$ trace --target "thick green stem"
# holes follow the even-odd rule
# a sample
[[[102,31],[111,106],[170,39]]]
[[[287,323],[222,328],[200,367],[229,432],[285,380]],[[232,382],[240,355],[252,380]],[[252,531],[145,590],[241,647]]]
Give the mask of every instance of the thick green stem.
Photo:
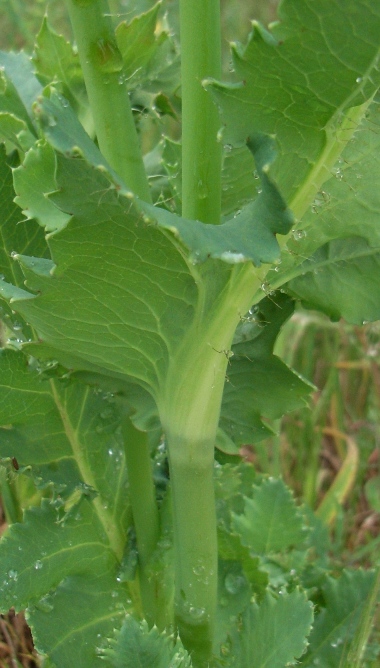
[[[249,308],[251,296],[255,290],[257,280],[251,265],[237,266],[226,293],[221,295],[215,307],[205,317],[202,313],[184,341],[182,349],[172,361],[167,380],[166,395],[159,408],[168,446],[172,490],[175,566],[175,613],[181,639],[192,655],[193,665],[197,668],[207,668],[212,648],[215,623],[217,592],[217,554],[216,515],[213,480],[215,443],[228,359],[228,351],[238,320]]]
[[[201,433],[198,439],[181,435],[167,434],[172,488],[175,561],[175,616],[182,641],[191,653],[194,667],[206,667],[212,650],[217,596],[217,545],[216,522],[213,477],[214,455],[214,438],[210,441],[202,440],[202,429],[198,429]]]
[[[150,562],[158,542],[160,530],[159,517],[152,474],[152,467],[147,434],[136,429],[128,417],[123,419],[123,431],[133,519],[136,533],[139,561],[139,574],[140,588],[144,615],[150,624],[158,623],[158,619],[163,611],[158,610],[159,587],[155,577],[150,573]]]
[[[187,218],[197,219],[207,223],[219,224],[221,215],[221,146],[217,139],[217,134],[221,124],[216,107],[202,85],[204,78],[220,78],[221,70],[220,0],[180,0],[181,65],[182,83],[182,215]]]
[[[111,166],[120,176],[131,190],[144,200],[150,202],[151,198],[132,112],[127,89],[120,74],[122,67],[122,58],[117,46],[107,1],[103,0],[66,0],[78,50],[100,150]]]

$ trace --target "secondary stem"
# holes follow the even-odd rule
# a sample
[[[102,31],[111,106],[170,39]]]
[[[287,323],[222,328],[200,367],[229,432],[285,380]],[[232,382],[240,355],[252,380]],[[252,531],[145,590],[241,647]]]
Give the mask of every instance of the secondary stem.
[[[117,46],[107,1],[103,0],[66,0],[69,14],[77,45],[80,60],[100,150],[113,168],[125,182],[127,186],[143,200],[150,202],[151,198],[138,138],[134,122],[127,89],[120,76],[122,65],[122,58]]]
[[[220,224],[221,210],[221,146],[217,140],[217,134],[221,124],[216,107],[202,85],[202,81],[207,77],[220,78],[221,70],[220,0],[180,0],[181,66],[182,86],[182,215],[187,218],[197,219],[207,223]]]
[[[141,595],[144,613],[150,624],[158,623],[158,619],[164,612],[157,609],[159,587],[155,577],[151,575],[149,571],[150,561],[157,546],[160,531],[158,511],[155,494],[155,489],[152,476],[152,468],[147,434],[136,429],[129,418],[125,417],[123,421],[123,431],[131,501],[132,513],[136,534],[139,559],[139,575]]]

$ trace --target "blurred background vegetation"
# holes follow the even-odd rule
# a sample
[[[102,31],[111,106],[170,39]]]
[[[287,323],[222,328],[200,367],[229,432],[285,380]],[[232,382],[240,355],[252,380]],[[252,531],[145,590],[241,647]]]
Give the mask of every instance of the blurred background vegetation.
[[[380,566],[380,322],[357,327],[341,322],[334,323],[320,314],[299,309],[284,328],[277,343],[276,352],[299,373],[314,383],[316,389],[308,405],[278,422],[278,435],[254,447],[247,444],[240,454],[262,471],[275,475],[282,475],[291,486],[300,500],[309,504],[330,526],[332,537],[332,551],[344,564],[365,567]],[[52,27],[70,38],[70,29],[63,0],[0,0],[0,50],[24,49],[30,54],[42,20],[47,11]],[[276,19],[277,0],[222,0],[224,61],[227,76],[229,65],[228,43],[233,40],[244,42],[251,28],[250,20],[255,19],[266,25]],[[39,665],[37,658],[33,658],[29,632],[21,617],[10,614],[0,619],[0,666],[22,666],[30,668]],[[110,0],[110,10],[117,20],[128,19],[154,5],[153,0]],[[177,1],[169,0],[165,4],[173,31],[178,32]],[[20,491],[20,495],[30,498],[30,489]],[[6,517],[0,513],[0,526],[5,527]]]

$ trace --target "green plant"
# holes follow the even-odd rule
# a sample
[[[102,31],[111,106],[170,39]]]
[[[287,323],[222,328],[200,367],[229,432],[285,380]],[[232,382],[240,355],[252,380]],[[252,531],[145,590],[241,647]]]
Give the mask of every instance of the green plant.
[[[222,84],[219,0],[180,0],[181,71],[176,36],[169,31],[177,4],[130,3],[128,19],[116,26],[106,0],[66,0],[76,51],[44,21],[31,62],[24,54],[1,54],[0,131],[2,138],[2,249],[3,347],[1,356],[0,451],[12,477],[30,476],[38,490],[20,522],[12,523],[0,546],[2,608],[26,609],[38,650],[57,668],[100,666],[281,668],[286,665],[359,666],[369,634],[378,583],[374,571],[342,570],[328,561],[330,502],[319,517],[306,507],[298,507],[282,480],[262,475],[236,458],[242,445],[266,439],[281,415],[303,405],[312,388],[272,353],[276,338],[296,302],[357,324],[380,318],[379,157],[380,13],[377,0],[284,0],[279,11],[280,21],[268,31],[256,23],[246,46],[232,46],[234,82]],[[11,481],[8,491],[17,515],[17,489]],[[182,121],[182,140],[178,143],[179,117]]]

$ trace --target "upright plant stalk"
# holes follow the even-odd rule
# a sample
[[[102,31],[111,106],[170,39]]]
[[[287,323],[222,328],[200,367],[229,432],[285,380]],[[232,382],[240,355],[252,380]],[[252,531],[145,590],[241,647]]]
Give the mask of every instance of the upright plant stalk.
[[[127,186],[143,200],[150,202],[151,197],[129,99],[128,92],[120,74],[122,67],[122,58],[117,46],[107,0],[66,0],[69,14],[76,41],[100,150],[111,166],[125,182]]]
[[[151,577],[149,572],[150,560],[156,548],[159,537],[159,517],[152,474],[150,451],[146,433],[137,430],[128,417],[124,417],[123,422],[123,433],[129,482],[132,513],[136,534],[139,559],[139,575],[141,596],[144,614],[150,624],[159,624],[159,619],[166,611],[158,609],[159,587],[155,577]]]
[[[217,139],[220,122],[217,109],[209,95],[202,86],[202,81],[209,77],[220,79],[221,69],[220,0],[180,0],[181,75],[182,86],[182,215],[186,218],[197,219],[207,223],[219,224],[221,215],[221,146]]]
[[[214,487],[214,450],[228,359],[228,350],[240,316],[248,310],[257,280],[253,269],[249,264],[237,267],[230,281],[230,291],[220,297],[213,311],[207,314],[206,322],[202,313],[183,343],[183,347],[172,361],[167,380],[165,399],[159,407],[168,446],[173,507],[174,552],[175,566],[175,616],[181,639],[191,653],[194,668],[208,668],[214,636],[217,596],[217,532]]]

